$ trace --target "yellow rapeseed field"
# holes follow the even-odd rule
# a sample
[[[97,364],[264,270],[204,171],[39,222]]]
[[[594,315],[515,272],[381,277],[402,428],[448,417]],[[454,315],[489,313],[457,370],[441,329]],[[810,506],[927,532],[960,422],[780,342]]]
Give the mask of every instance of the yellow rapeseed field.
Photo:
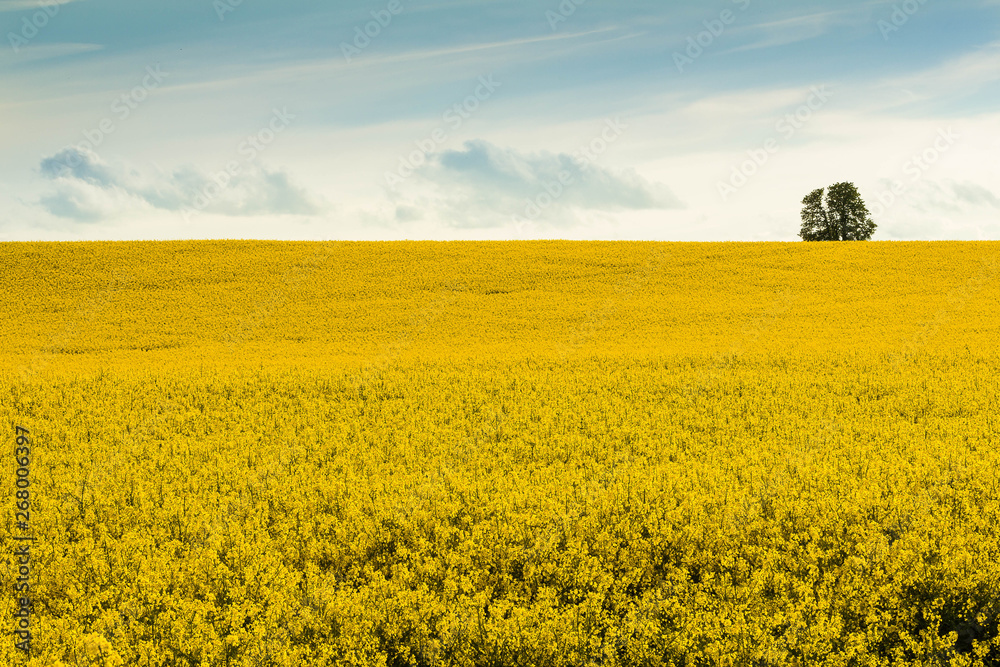
[[[2,536],[0,665],[259,666],[687,665],[1000,666],[1000,243],[603,243],[591,242],[315,243],[219,242],[1,243],[0,387]]]

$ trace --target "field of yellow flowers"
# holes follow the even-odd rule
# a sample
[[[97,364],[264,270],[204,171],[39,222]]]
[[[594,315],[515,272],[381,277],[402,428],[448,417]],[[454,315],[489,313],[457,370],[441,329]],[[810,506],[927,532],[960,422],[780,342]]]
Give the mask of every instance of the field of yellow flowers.
[[[0,243],[0,420],[3,565],[0,569],[0,666],[516,665],[987,666],[1000,664],[1000,243],[660,243],[616,242],[306,243],[304,242]]]

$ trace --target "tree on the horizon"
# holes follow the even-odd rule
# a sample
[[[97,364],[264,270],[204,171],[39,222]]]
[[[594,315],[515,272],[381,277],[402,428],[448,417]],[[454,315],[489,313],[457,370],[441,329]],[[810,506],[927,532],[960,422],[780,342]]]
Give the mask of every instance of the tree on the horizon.
[[[828,187],[815,190],[806,196],[802,201],[804,207],[801,214],[802,226],[799,235],[803,241],[834,241],[869,240],[875,231],[876,227],[865,204],[853,183],[841,182]]]

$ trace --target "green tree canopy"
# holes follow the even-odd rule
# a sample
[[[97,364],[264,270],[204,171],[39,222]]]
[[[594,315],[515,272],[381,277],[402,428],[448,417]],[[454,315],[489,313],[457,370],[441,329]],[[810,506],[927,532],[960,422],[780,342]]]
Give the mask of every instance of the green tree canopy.
[[[876,227],[865,204],[853,183],[841,182],[828,187],[814,190],[803,199],[802,226],[799,235],[804,241],[832,241],[869,240],[875,231]]]

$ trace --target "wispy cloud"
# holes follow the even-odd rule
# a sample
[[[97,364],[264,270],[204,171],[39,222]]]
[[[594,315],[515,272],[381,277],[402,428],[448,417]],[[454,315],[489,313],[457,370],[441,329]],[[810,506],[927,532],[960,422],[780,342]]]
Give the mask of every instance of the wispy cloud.
[[[341,53],[298,61],[277,60],[274,64],[265,63],[246,71],[236,68],[222,76],[176,84],[171,88],[176,92],[217,91],[239,87],[267,85],[289,81],[328,80],[332,76],[371,76],[369,70],[381,70],[398,86],[401,79],[410,82],[438,82],[441,74],[436,68],[443,66],[462,72],[454,77],[458,81],[468,77],[467,65],[471,58],[479,58],[485,63],[494,62],[503,54],[502,60],[507,66],[521,61],[536,61],[539,56],[528,47],[549,47],[553,48],[596,35],[605,35],[612,41],[635,35],[607,36],[617,28],[601,28],[589,31],[521,38],[483,43],[468,43],[442,48],[427,47],[421,43],[383,54],[366,52],[348,63]],[[439,61],[434,66],[424,61]],[[386,82],[377,81],[378,86],[384,86]],[[407,75],[400,75],[404,67]],[[601,40],[600,45],[606,44],[606,40]],[[572,50],[576,46],[564,46]]]
[[[939,98],[952,93],[969,94],[975,92],[983,86],[1000,81],[1000,39],[958,57],[950,59],[939,65],[904,77],[894,77],[886,83],[911,92],[922,99]]]
[[[17,53],[7,49],[0,51],[1,58],[21,63],[32,61],[39,61],[63,57],[74,56],[102,50],[103,46],[99,44],[79,43],[60,43],[56,44],[31,44],[19,47]]]
[[[721,55],[782,46],[808,40],[822,35],[835,25],[838,12],[822,12],[814,14],[794,17],[777,21],[760,23],[744,28],[744,32],[752,34],[762,34],[759,38],[749,43],[720,52]],[[737,35],[741,29],[737,28],[733,32]]]
[[[48,0],[44,2],[37,0],[0,0],[0,12],[23,11],[34,9],[38,9],[43,6],[65,5],[80,0]]]

